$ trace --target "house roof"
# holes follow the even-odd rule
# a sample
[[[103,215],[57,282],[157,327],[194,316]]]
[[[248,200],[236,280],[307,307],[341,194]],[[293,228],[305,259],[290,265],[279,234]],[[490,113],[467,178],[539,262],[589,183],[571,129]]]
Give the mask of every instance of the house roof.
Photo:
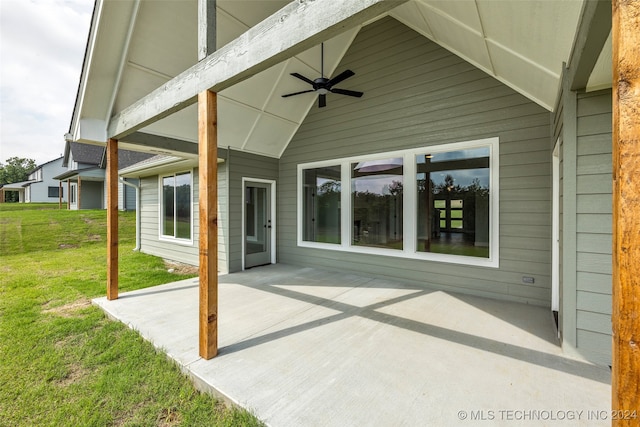
[[[33,180],[26,180],[28,181],[23,181],[19,182],[4,184],[5,185],[0,185],[0,188],[2,188],[6,190],[19,190],[23,188],[28,186],[33,183],[37,181]]]
[[[104,168],[106,163],[105,148],[101,146],[92,144],[87,144],[75,142],[67,142],[68,147],[65,157],[65,162],[63,163],[68,165],[69,155],[69,151],[72,155],[75,162],[86,164]],[[154,156],[153,154],[146,153],[127,150],[118,150],[118,165],[119,169],[124,168]]]
[[[569,60],[584,1],[561,2],[540,0],[526,1],[463,0],[454,2],[438,0],[413,0],[377,18],[389,15],[471,63],[550,111],[554,106],[564,62]],[[109,119],[197,63],[197,2],[108,2],[97,0],[75,113],[70,127],[74,139],[102,144],[106,139]],[[321,75],[320,43],[218,93],[218,146],[274,157],[281,155],[311,108],[315,108],[316,93],[282,99],[282,94],[309,89],[307,83],[288,75],[295,72],[312,79]],[[220,1],[216,2],[217,18],[217,47],[222,47],[285,5],[286,1]],[[192,105],[140,129],[147,133],[194,143],[198,141],[196,105]],[[361,27],[346,27],[343,33],[325,41],[324,73],[329,77],[341,71],[336,68]],[[610,67],[600,67],[592,76],[591,86],[601,86],[610,80]],[[359,90],[345,82],[343,88]],[[608,55],[605,47],[603,58]]]
[[[80,143],[76,142],[70,142],[70,150],[74,161],[80,163],[94,165],[99,165],[102,161],[103,156],[105,148],[97,145],[85,144]]]

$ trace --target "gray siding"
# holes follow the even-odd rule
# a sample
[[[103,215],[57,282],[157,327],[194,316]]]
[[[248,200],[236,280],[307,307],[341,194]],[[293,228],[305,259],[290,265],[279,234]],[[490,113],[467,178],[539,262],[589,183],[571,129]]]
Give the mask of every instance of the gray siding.
[[[29,186],[29,202],[59,202],[59,197],[49,197],[49,187],[59,188],[60,181],[52,179],[56,176],[66,172],[67,168],[63,167],[62,164],[63,159],[61,158],[46,164],[41,167],[42,173],[42,181],[34,183]],[[63,185],[63,202],[67,202],[67,192],[66,185]]]
[[[278,160],[276,159],[232,150],[228,150],[228,154],[227,163],[229,172],[228,176],[229,182],[229,220],[228,225],[229,233],[228,240],[229,244],[228,248],[229,252],[229,271],[233,272],[242,270],[242,178],[248,178],[274,180],[278,180]],[[277,213],[277,220],[279,224],[279,213]],[[280,192],[277,184],[276,191]]]
[[[198,237],[199,233],[198,184],[199,186],[198,168],[192,169],[193,177],[193,197],[192,201],[193,223],[193,242],[189,244],[161,240],[159,236],[159,179],[158,175],[140,178],[141,196],[141,251],[153,255],[167,259],[198,266],[199,262]],[[228,272],[227,255],[227,231],[225,227],[227,216],[226,164],[218,163],[218,196],[219,200],[218,211],[218,269],[220,273]],[[172,173],[184,171],[185,169],[166,171]]]
[[[549,142],[551,117],[548,112],[476,68],[391,18],[386,18],[363,28],[336,70],[352,69],[357,74],[340,86],[365,92],[362,99],[328,95],[328,107],[320,109],[314,106],[280,160],[280,173],[278,195],[278,255],[281,262],[363,272],[375,275],[403,278],[437,288],[546,306],[550,306],[551,270],[551,151]],[[448,264],[400,258],[296,247],[296,173],[298,164],[302,163],[484,138],[500,137],[500,265],[499,269]],[[535,284],[523,284],[524,275],[535,277]]]
[[[81,195],[80,196],[80,209],[103,209],[106,205],[103,200],[104,188],[104,181],[94,181],[82,180],[80,186]]]
[[[612,243],[612,135],[611,90],[577,95],[577,157],[576,180],[576,252],[577,256],[576,287],[576,345],[578,350],[593,361],[607,365],[611,364],[611,333]]]

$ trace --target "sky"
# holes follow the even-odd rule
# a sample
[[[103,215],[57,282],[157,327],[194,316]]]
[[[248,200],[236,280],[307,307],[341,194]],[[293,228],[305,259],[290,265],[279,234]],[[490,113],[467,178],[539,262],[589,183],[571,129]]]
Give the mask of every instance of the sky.
[[[93,7],[93,0],[0,0],[0,162],[5,163],[7,159],[14,156],[34,159],[38,165],[54,159],[64,154],[64,134],[68,131],[79,81]]]

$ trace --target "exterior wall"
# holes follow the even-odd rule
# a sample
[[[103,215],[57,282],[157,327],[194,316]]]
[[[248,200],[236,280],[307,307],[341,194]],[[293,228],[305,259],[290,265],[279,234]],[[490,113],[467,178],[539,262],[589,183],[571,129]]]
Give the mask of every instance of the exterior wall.
[[[466,62],[391,18],[386,18],[363,28],[336,70],[353,69],[357,74],[340,86],[366,93],[361,99],[329,94],[327,107],[321,109],[314,106],[280,160],[278,199],[278,255],[281,262],[322,267],[406,279],[433,288],[548,306],[551,299],[551,184],[550,113]],[[500,143],[499,193],[500,197],[500,268],[477,267],[393,257],[298,247],[296,238],[297,196],[297,165],[303,163],[479,139],[498,136]],[[522,276],[534,276],[535,284],[523,284]]]
[[[63,158],[59,159],[43,165],[40,170],[42,171],[41,175],[42,179],[41,181],[29,185],[29,202],[59,202],[59,197],[49,197],[48,192],[48,188],[51,187],[59,188],[60,181],[52,179],[54,177],[66,172],[67,168],[63,167],[62,164]],[[63,201],[67,202],[67,190],[63,184]]]
[[[153,255],[167,259],[197,266],[199,262],[198,238],[199,234],[199,194],[198,190],[199,180],[197,167],[192,169],[193,178],[192,185],[193,240],[191,244],[186,244],[161,240],[159,236],[159,215],[160,205],[159,175],[145,177],[140,179],[141,195],[141,251]],[[225,225],[227,216],[227,165],[223,163],[218,163],[218,197],[219,201],[218,210],[218,269],[220,273],[228,272],[227,251],[227,230]],[[167,173],[182,172],[186,169],[178,169],[176,170],[168,170]]]
[[[611,91],[607,90],[577,95],[577,114],[576,227],[576,255],[577,259],[576,284],[576,348],[591,360],[607,365],[611,364],[612,264],[612,114]]]
[[[242,178],[248,178],[274,180],[278,180],[278,161],[277,159],[231,150],[229,150],[227,162],[229,173],[229,215],[228,219],[229,231],[228,239],[229,257],[229,272],[241,271],[242,267],[242,238],[243,234],[242,229]],[[279,222],[278,215],[281,213],[277,212],[276,227]],[[278,184],[275,191],[279,192]]]
[[[79,197],[80,201],[80,209],[104,209],[106,205],[103,199],[104,191],[104,181],[95,181],[81,180],[80,191],[81,193]]]
[[[136,211],[136,189],[119,182],[118,185],[118,206],[119,210],[128,211]],[[124,180],[138,186],[139,181],[136,179],[128,178],[124,178]],[[106,198],[106,192],[105,195]],[[106,207],[106,201],[105,204]]]

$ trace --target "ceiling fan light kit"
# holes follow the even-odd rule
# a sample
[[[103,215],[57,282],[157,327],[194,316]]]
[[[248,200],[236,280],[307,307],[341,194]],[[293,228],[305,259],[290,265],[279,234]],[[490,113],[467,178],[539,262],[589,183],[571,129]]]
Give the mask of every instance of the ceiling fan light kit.
[[[318,93],[318,107],[321,108],[326,106],[326,94],[331,93],[361,98],[363,96],[363,92],[334,88],[335,85],[356,74],[352,71],[347,69],[335,77],[331,79],[324,77],[324,45],[322,42],[321,47],[321,77],[312,80],[298,73],[291,73],[291,76],[295,77],[311,85],[312,89],[282,95],[283,98],[308,93],[314,92]]]

